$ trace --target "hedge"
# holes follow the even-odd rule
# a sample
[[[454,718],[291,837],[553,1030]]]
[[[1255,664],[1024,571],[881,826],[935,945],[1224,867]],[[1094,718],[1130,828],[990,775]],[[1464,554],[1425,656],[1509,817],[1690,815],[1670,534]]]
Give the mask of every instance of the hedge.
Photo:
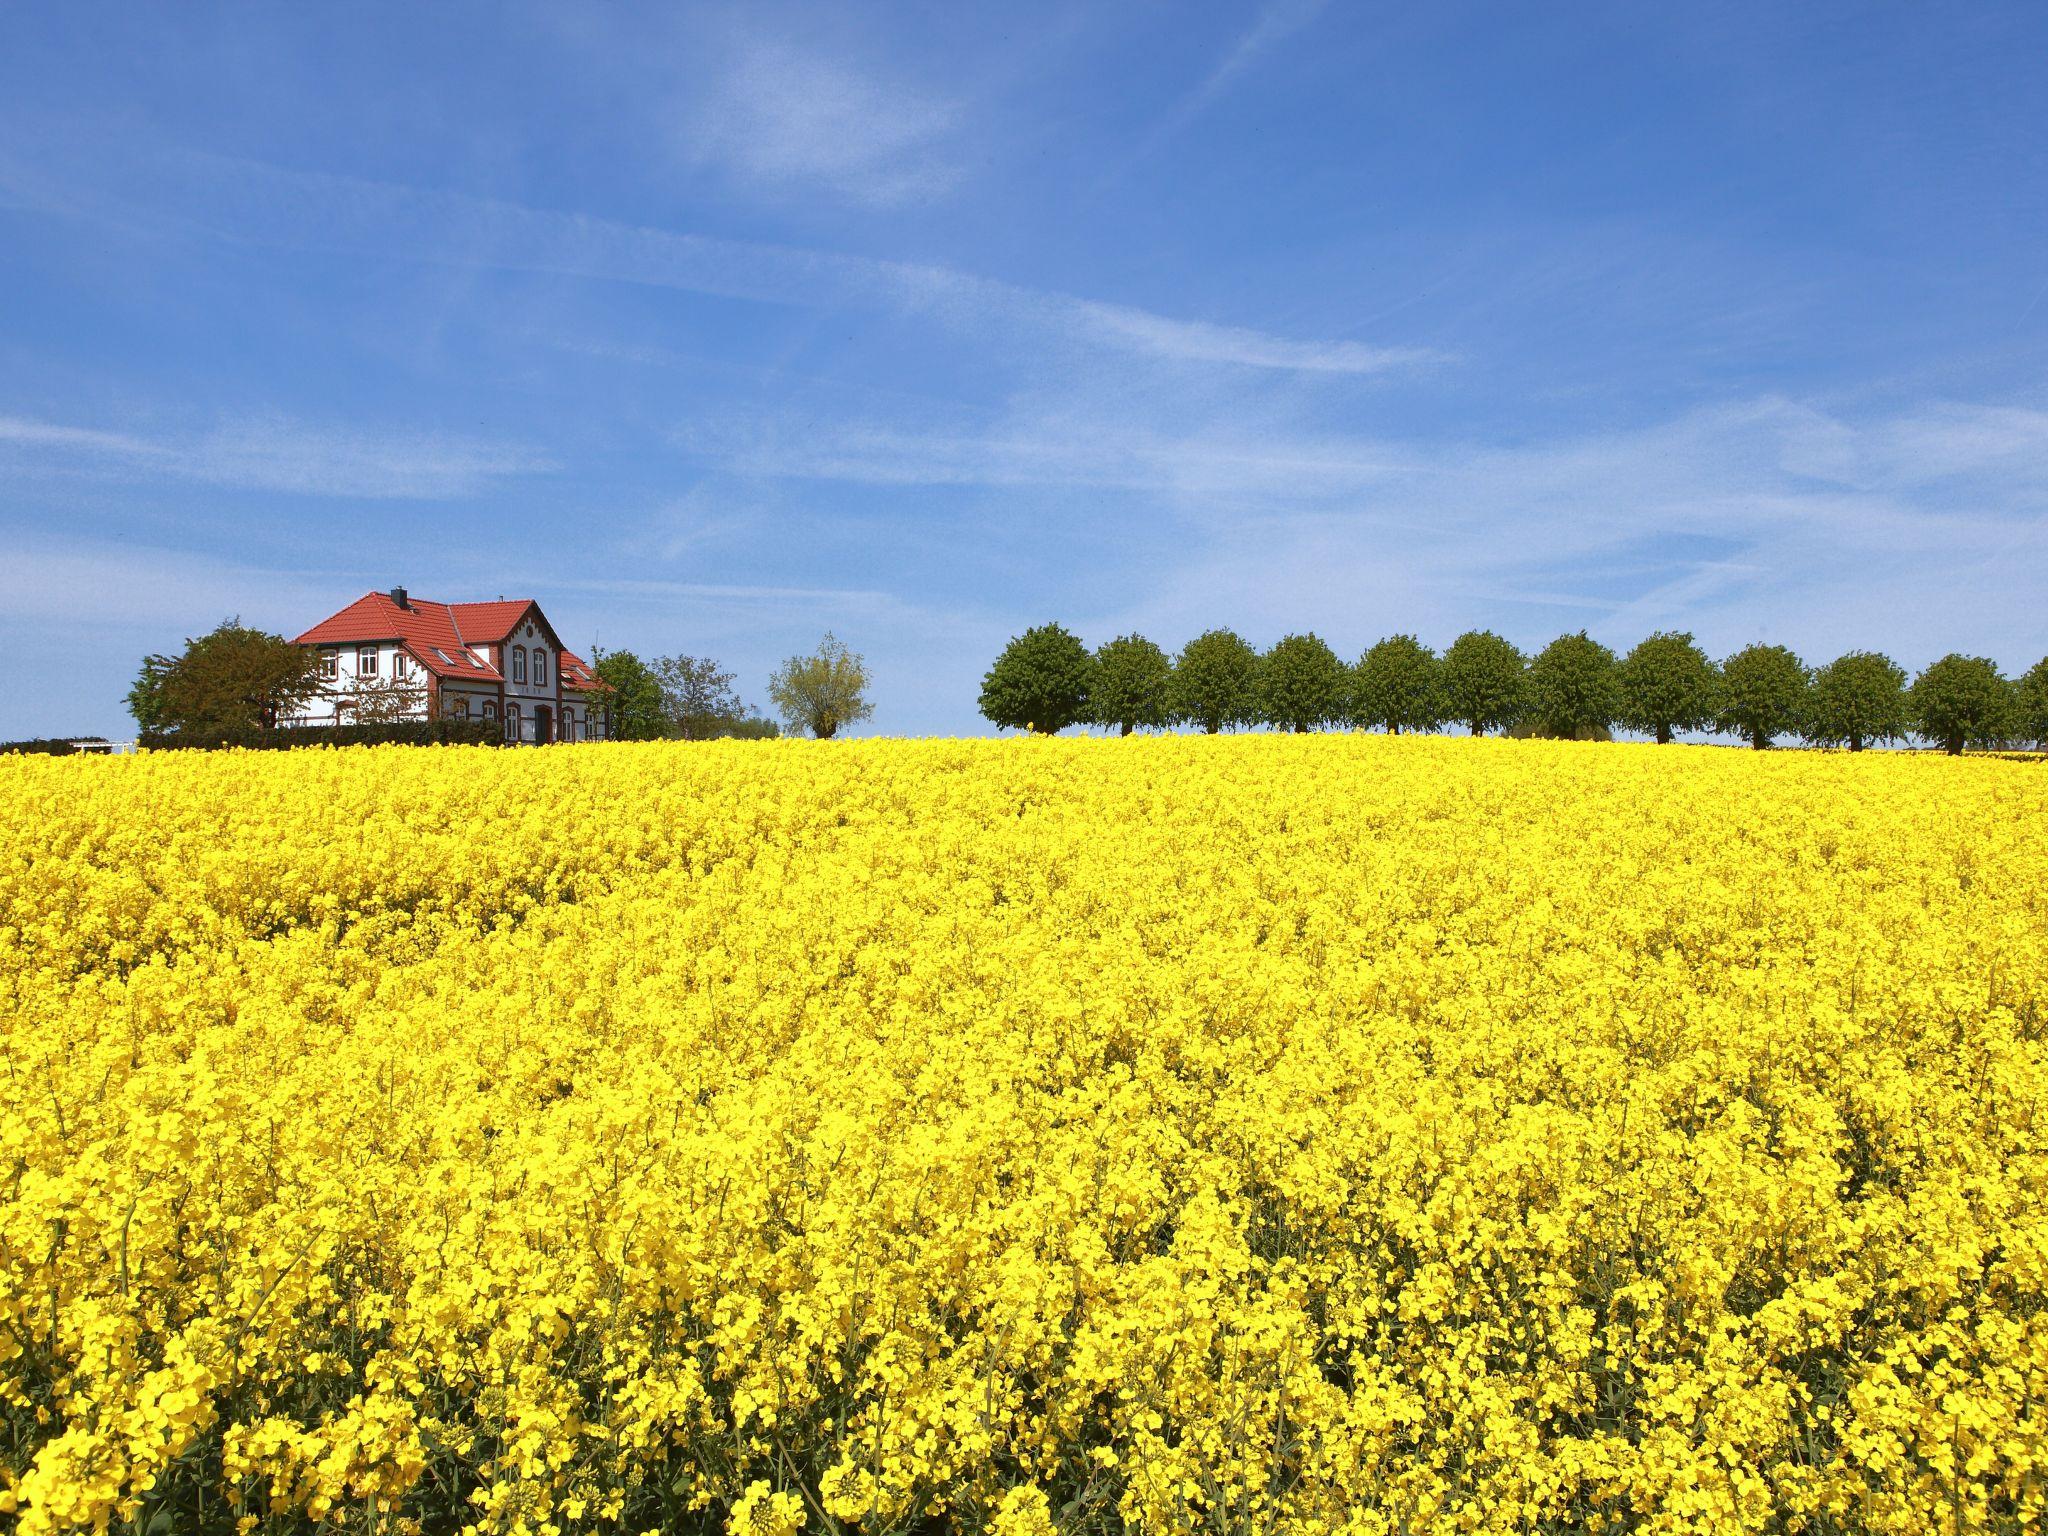
[[[214,750],[219,749],[278,750],[310,747],[392,744],[415,745],[504,745],[502,724],[494,720],[451,719],[266,728],[230,728],[199,733],[144,732],[138,744],[148,750]]]

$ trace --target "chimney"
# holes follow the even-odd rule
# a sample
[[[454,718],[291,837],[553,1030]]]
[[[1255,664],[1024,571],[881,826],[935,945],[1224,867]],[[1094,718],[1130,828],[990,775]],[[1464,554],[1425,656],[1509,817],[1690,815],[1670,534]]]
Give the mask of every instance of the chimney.
[[[406,588],[402,586],[396,586],[390,590],[389,596],[391,601],[399,608],[403,610],[409,610],[409,602]]]

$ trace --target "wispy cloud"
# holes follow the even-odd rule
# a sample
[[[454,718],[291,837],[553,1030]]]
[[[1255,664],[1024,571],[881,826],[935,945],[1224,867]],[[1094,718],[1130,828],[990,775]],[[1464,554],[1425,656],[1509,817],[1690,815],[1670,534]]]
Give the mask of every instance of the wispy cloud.
[[[961,166],[946,152],[945,141],[959,120],[958,106],[903,81],[862,72],[846,59],[822,57],[782,42],[749,37],[737,43],[716,88],[687,115],[684,152],[695,161],[721,163],[744,182],[777,191],[794,189],[887,208],[948,192],[961,178]]]
[[[451,500],[474,496],[507,477],[544,472],[556,466],[545,456],[519,447],[432,435],[404,434],[381,435],[262,417],[231,421],[203,431],[160,437],[79,427],[19,417],[0,417],[0,459],[20,469],[53,468],[136,477],[167,477],[227,487],[314,496],[383,500]]]
[[[1268,0],[1246,31],[1240,32],[1205,77],[1154,124],[1132,156],[1133,162],[1151,154],[1221,100],[1244,73],[1269,52],[1313,23],[1326,7],[1329,0]]]
[[[161,228],[262,246],[367,254],[430,263],[554,274],[675,289],[772,304],[921,314],[976,335],[998,333],[1179,363],[1351,375],[1372,374],[1437,360],[1429,349],[1283,337],[1252,328],[1186,318],[991,279],[949,267],[712,237],[481,198],[196,154],[168,153],[86,168],[58,168],[52,155],[9,154],[0,148],[0,190],[51,213]]]

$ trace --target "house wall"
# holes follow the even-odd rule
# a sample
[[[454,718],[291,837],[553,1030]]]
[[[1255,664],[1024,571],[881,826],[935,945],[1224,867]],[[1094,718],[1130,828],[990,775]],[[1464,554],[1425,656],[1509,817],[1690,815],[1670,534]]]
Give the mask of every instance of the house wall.
[[[403,648],[389,642],[377,644],[309,647],[323,653],[332,652],[336,659],[336,676],[326,680],[322,694],[309,702],[302,713],[287,720],[287,724],[329,725],[337,723],[337,709],[348,702],[350,691],[359,680],[388,683],[397,675]],[[421,699],[405,718],[428,718],[434,681],[424,669],[406,655],[403,660],[409,669],[402,679],[420,685]],[[375,675],[360,672],[359,658],[362,651],[376,652]]]

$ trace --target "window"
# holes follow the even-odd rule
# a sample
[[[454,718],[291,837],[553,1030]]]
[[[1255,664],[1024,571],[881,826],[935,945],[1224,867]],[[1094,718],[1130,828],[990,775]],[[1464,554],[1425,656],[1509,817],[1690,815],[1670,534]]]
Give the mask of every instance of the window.
[[[469,701],[466,697],[456,696],[453,701],[452,710],[454,718],[462,720],[468,720],[470,714]]]
[[[565,741],[573,741],[577,739],[576,732],[576,723],[573,711],[565,707],[561,712],[561,739]]]
[[[321,679],[330,680],[338,678],[338,653],[330,649],[321,651],[318,659],[319,675]]]
[[[373,677],[379,674],[378,649],[372,645],[359,648],[357,655],[357,675],[364,677]]]
[[[486,700],[482,706],[483,719],[495,719],[497,715],[497,705],[495,700]]]
[[[515,646],[512,650],[512,681],[523,684],[527,681],[526,660],[526,652],[523,647]]]
[[[453,658],[443,649],[439,647],[434,647],[434,653],[437,658],[444,663],[451,666],[455,664]]]
[[[545,686],[547,681],[547,654],[544,649],[536,648],[532,655],[532,682],[539,686]]]
[[[404,650],[398,650],[394,656],[394,677],[401,680],[406,679],[410,672],[410,657]]]
[[[505,726],[506,739],[515,741],[520,740],[522,735],[522,726],[520,706],[515,703],[508,703],[506,707]]]

